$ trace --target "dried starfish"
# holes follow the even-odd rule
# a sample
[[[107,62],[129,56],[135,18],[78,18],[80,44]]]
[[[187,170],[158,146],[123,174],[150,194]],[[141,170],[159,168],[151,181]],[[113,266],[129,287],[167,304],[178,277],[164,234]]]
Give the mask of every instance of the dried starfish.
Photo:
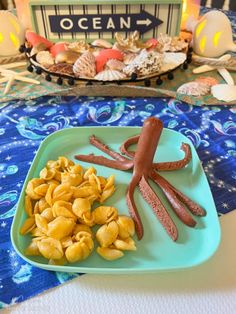
[[[94,136],[90,136],[90,143],[111,157],[115,160],[108,159],[102,156],[86,155],[76,155],[75,158],[82,161],[94,163],[121,170],[128,170],[133,169],[133,175],[126,194],[126,199],[130,214],[134,221],[138,238],[140,240],[143,236],[143,226],[133,197],[136,186],[138,186],[143,197],[152,208],[155,214],[171,238],[175,241],[178,237],[178,231],[176,226],[172,219],[159,198],[147,182],[149,178],[160,187],[171,205],[173,210],[183,223],[191,227],[195,226],[196,222],[185,208],[185,206],[189,209],[191,213],[197,216],[201,216],[205,215],[205,211],[198,205],[173,186],[165,179],[156,172],[158,171],[168,171],[181,169],[188,164],[191,158],[191,150],[188,144],[183,143],[181,147],[185,154],[184,158],[177,161],[170,162],[152,163],[163,127],[162,122],[154,116],[145,120],[141,134],[130,138],[121,145],[120,151],[133,159],[129,159],[116,152],[112,151],[108,146],[103,143]],[[128,147],[137,142],[137,147],[136,152],[129,151]]]

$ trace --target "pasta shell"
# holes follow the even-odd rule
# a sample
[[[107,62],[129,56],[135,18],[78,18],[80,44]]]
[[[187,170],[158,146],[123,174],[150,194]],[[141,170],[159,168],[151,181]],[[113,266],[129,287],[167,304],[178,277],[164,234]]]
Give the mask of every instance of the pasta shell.
[[[34,189],[34,192],[41,196],[42,197],[44,197],[46,194],[47,190],[49,186],[50,185],[43,183],[45,184],[42,184],[38,186]]]
[[[45,218],[47,221],[47,222],[51,222],[54,218],[52,208],[48,207],[50,208],[46,208],[41,214],[41,217]]]
[[[124,254],[121,250],[108,248],[106,247],[97,247],[97,250],[96,250],[99,255],[105,259],[110,261],[118,259],[124,256]]]
[[[116,239],[118,235],[118,227],[116,222],[114,221],[111,222],[102,226],[97,230],[96,237],[97,240],[102,247],[107,247],[111,245]]]
[[[42,196],[38,194],[34,191],[36,187],[41,186],[39,185],[44,184],[44,180],[39,178],[35,178],[31,180],[30,180],[27,185],[26,190],[26,194],[30,196],[31,199],[35,200],[39,200],[41,197]]]
[[[79,218],[80,223],[82,223],[91,227],[94,225],[94,221],[93,212],[92,214],[89,210],[89,212],[85,212],[85,213],[81,215],[83,216]]]
[[[113,244],[114,244],[115,247],[120,250],[128,250],[135,251],[136,249],[135,243],[133,239],[129,237],[130,238],[122,239],[116,239]]]
[[[95,225],[96,224],[104,224],[108,223],[113,220],[116,220],[118,216],[117,210],[115,207],[107,206],[100,206],[96,208],[95,209],[93,212]]]
[[[48,220],[47,222],[46,218],[42,217],[40,214],[36,214],[35,217],[35,221],[36,225],[38,228],[42,233],[47,234],[48,226]]]
[[[59,240],[71,234],[75,225],[75,221],[74,220],[70,218],[66,218],[62,216],[56,218],[48,224],[48,229],[47,234],[48,236]]]
[[[31,242],[29,246],[26,248],[25,253],[26,255],[31,256],[39,256],[40,254],[40,250],[39,252],[38,246],[36,242]]]
[[[57,240],[49,237],[50,238],[42,239],[42,240],[37,242],[38,248],[40,252],[45,258],[50,259],[56,260],[62,258],[64,254],[60,241]]]
[[[38,201],[39,213],[41,213],[46,209],[50,207],[48,203],[46,202],[45,198],[42,198]]]
[[[53,193],[57,186],[56,184],[50,184],[46,194],[45,197],[46,202],[51,206],[53,205]]]
[[[71,236],[67,236],[61,239],[62,248],[66,248],[72,245],[73,243]]]
[[[88,180],[89,179],[89,175],[94,174],[96,175],[96,169],[93,167],[89,167],[91,168],[88,168],[84,174],[84,177],[83,175],[84,180]]]
[[[90,234],[92,238],[93,236],[93,235],[92,231],[89,226],[82,224],[76,224],[73,230],[73,235],[75,235],[81,231],[84,231]]]
[[[83,179],[81,175],[79,174],[75,174],[66,172],[61,174],[61,183],[64,184],[66,183],[71,185],[72,186],[77,186],[81,183]]]
[[[116,222],[117,222],[118,227],[119,231],[119,236],[121,239],[125,239],[129,237],[134,235],[135,231],[135,227],[134,222],[132,218],[124,215],[120,216],[119,216]]]
[[[24,208],[25,211],[29,217],[33,216],[33,207],[30,196],[26,195],[25,197],[25,201]]]
[[[55,175],[55,169],[51,168],[53,169],[47,169],[46,167],[44,168],[40,171],[40,178],[41,178],[48,181],[49,180],[53,179]]]
[[[70,200],[73,194],[73,192],[69,184],[59,184],[53,191],[53,203],[59,200],[68,201]]]
[[[68,262],[73,263],[79,261],[83,259],[83,250],[81,244],[82,243],[77,242],[68,247],[65,252],[65,255],[68,261]]]
[[[80,218],[82,218],[85,213],[91,210],[91,205],[88,199],[84,198],[79,198],[75,199],[72,206],[72,210],[75,215]]]
[[[114,193],[115,189],[115,187],[113,186],[109,187],[111,188],[105,189],[105,187],[101,195],[99,200],[100,202],[101,203],[102,203]]]
[[[81,165],[77,164],[78,165],[70,166],[68,168],[68,172],[70,173],[83,175],[83,169]]]
[[[35,226],[35,217],[34,216],[27,218],[24,222],[24,223],[21,228],[20,230],[20,234],[23,235],[28,233],[35,228],[36,224]]]

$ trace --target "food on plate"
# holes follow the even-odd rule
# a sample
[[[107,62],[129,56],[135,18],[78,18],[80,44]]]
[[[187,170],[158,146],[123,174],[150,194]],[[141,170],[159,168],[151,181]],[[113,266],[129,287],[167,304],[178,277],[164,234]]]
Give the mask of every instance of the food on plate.
[[[85,170],[82,166],[63,156],[55,160],[49,160],[39,174],[39,178],[32,178],[28,183],[26,187],[25,204],[25,210],[27,217],[20,229],[20,235],[31,234],[32,240],[26,249],[24,254],[35,256],[42,256],[49,260],[49,264],[62,265],[68,262],[71,263],[78,262],[88,258],[94,249],[94,242],[95,234],[100,246],[107,248],[113,246],[119,248],[120,252],[124,250],[136,250],[135,243],[130,237],[133,236],[132,227],[132,218],[125,216],[119,216],[118,211],[115,207],[111,206],[103,205],[103,202],[111,196],[115,192],[114,181],[114,174],[107,178],[102,176],[98,176],[95,168],[91,167]],[[100,225],[98,231],[93,230],[92,226]],[[98,253],[103,257],[107,259],[107,255]],[[113,259],[118,258],[118,255],[113,255]],[[100,206],[94,205],[95,202],[100,203]],[[119,257],[124,256],[123,252]]]
[[[150,117],[144,121],[143,127],[140,134],[132,137],[123,142],[120,148],[122,155],[112,150],[93,134],[90,138],[90,143],[111,157],[116,160],[109,159],[103,156],[97,156],[93,154],[87,155],[76,155],[75,158],[81,161],[97,164],[120,170],[133,170],[133,176],[127,190],[126,199],[130,215],[135,224],[136,232],[139,240],[143,237],[143,227],[134,198],[134,192],[136,187],[138,187],[144,200],[148,203],[168,234],[172,240],[176,241],[178,237],[178,231],[174,222],[158,196],[149,184],[148,179],[151,179],[163,192],[177,217],[186,225],[193,228],[197,223],[186,209],[196,216],[204,216],[206,213],[204,209],[190,199],[159,174],[158,171],[174,171],[185,167],[191,159],[191,150],[188,144],[182,143],[181,149],[185,154],[182,159],[175,161],[154,163],[153,160],[163,128],[162,121],[154,117]],[[116,222],[120,239],[131,237],[135,229],[133,223],[126,218],[120,217]],[[116,226],[107,224],[101,228],[97,236],[101,246],[109,246],[110,239],[107,235],[107,230],[113,227],[113,233],[116,234]],[[129,146],[133,144],[137,144],[137,151],[129,151]],[[123,228],[124,223],[127,226]]]

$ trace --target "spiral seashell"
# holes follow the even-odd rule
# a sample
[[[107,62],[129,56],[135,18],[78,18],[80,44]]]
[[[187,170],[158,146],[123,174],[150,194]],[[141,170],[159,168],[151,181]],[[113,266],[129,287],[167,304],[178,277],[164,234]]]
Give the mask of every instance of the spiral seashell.
[[[125,74],[115,70],[105,70],[103,71],[98,73],[95,77],[96,80],[105,81],[116,81],[124,79],[126,76]]]
[[[87,51],[88,52],[83,53],[76,61],[73,67],[73,69],[75,76],[80,77],[85,77],[92,78],[96,75],[96,71],[95,58],[93,54],[91,52]]]

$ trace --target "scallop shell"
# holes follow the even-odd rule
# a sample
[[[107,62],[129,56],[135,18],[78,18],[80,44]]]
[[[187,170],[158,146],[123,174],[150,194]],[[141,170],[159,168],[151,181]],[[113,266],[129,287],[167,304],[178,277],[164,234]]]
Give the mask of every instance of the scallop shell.
[[[96,39],[98,40],[94,40],[91,44],[92,46],[104,48],[112,48],[112,44],[109,42],[103,39]]]
[[[122,71],[122,70],[125,66],[126,65],[122,62],[118,60],[114,59],[111,59],[107,61],[106,66],[108,69],[113,70]]]
[[[49,51],[41,51],[37,53],[36,58],[37,62],[41,64],[42,66],[47,67],[48,67],[54,64],[54,59]]]
[[[117,81],[125,78],[126,77],[125,74],[122,73],[118,71],[114,70],[106,70],[99,72],[95,77],[96,80],[105,81]]]
[[[128,65],[123,69],[124,73],[129,76],[133,73],[137,73],[141,76],[146,76],[160,71],[163,61],[163,56],[160,54],[154,51],[148,51],[144,48],[139,55]]]
[[[178,88],[177,93],[182,94],[194,96],[203,96],[209,93],[210,89],[211,88],[207,85],[202,83],[196,82],[189,82],[182,85]]]
[[[79,77],[86,77],[93,78],[96,74],[96,69],[95,58],[93,54],[91,52],[87,51],[88,52],[83,53],[76,61],[73,67],[74,74]]]
[[[46,51],[47,49],[46,45],[43,43],[41,42],[32,47],[31,52],[30,50],[30,55],[32,56],[40,52],[41,51]]]
[[[236,101],[236,86],[234,85],[222,84],[218,84],[211,87],[211,92],[213,96],[217,99],[221,101],[229,102],[234,101]]]

